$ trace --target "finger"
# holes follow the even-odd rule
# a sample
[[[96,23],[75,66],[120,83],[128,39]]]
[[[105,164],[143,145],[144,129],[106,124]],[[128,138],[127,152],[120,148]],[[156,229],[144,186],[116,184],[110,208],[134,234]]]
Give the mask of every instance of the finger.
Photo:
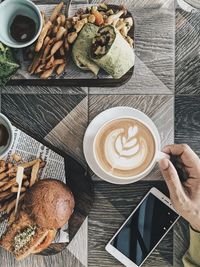
[[[182,160],[185,165],[190,167],[194,166],[195,162],[200,163],[199,157],[197,155],[187,144],[175,144],[173,145],[169,145],[163,148],[163,152],[177,156],[180,156]]]
[[[183,193],[184,194],[181,182],[180,181],[179,177],[175,168],[171,162],[167,159],[163,159],[159,161],[159,163],[160,169],[168,187],[170,194],[171,199],[173,202],[177,202],[177,201]]]

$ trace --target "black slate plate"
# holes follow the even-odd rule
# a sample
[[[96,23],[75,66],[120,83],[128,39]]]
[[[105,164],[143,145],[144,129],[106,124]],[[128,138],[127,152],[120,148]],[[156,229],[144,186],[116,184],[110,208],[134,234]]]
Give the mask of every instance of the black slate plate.
[[[87,87],[117,87],[122,85],[128,82],[132,76],[133,74],[134,67],[132,67],[122,78],[118,79],[109,78],[106,78],[104,74],[105,79],[101,77],[95,78],[82,78],[78,79],[65,76],[64,78],[61,77],[57,79],[53,78],[51,78],[47,80],[43,80],[38,78],[34,79],[30,77],[31,78],[24,79],[26,78],[21,78],[15,77],[8,82],[7,85],[12,86],[31,86],[66,86],[71,87],[76,86]],[[134,25],[129,32],[129,36],[134,39]],[[108,6],[114,10],[118,10],[120,6],[114,5],[110,5]],[[132,17],[132,14],[128,11],[125,17]],[[82,74],[84,73],[80,70]]]
[[[39,255],[47,256],[56,254],[60,252],[66,248],[74,237],[78,231],[88,215],[92,207],[92,204],[94,200],[94,193],[93,182],[89,173],[84,167],[73,158],[65,153],[64,153],[44,140],[39,138],[37,138],[28,132],[23,127],[22,131],[47,147],[64,158],[65,166],[66,183],[70,188],[73,193],[75,200],[75,208],[72,216],[69,221],[69,243],[52,244],[45,250],[39,253]],[[20,129],[19,125],[15,125],[15,122],[11,120],[12,125]]]

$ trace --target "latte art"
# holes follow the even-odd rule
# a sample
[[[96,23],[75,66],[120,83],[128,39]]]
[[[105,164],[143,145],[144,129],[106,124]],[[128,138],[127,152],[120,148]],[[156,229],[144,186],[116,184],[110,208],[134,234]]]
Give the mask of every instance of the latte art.
[[[151,162],[154,156],[155,150],[155,144],[154,139],[149,129],[140,122],[136,120],[130,119],[121,119],[113,121],[109,124],[103,128],[97,137],[95,147],[96,145],[96,155],[99,162],[104,169],[114,175],[125,176],[129,176],[136,175],[146,169]]]

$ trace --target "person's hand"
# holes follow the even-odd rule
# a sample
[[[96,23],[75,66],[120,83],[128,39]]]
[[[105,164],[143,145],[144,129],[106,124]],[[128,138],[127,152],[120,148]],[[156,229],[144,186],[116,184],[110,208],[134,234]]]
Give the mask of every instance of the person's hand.
[[[177,172],[173,164],[168,159],[164,159],[160,160],[159,164],[160,168],[169,190],[171,199],[173,206],[178,213],[188,221],[193,229],[200,232],[200,160],[199,158],[188,145],[182,144],[175,145],[171,145],[167,146],[162,151],[170,155],[174,155],[179,157],[188,175],[188,178],[186,182],[181,183]]]

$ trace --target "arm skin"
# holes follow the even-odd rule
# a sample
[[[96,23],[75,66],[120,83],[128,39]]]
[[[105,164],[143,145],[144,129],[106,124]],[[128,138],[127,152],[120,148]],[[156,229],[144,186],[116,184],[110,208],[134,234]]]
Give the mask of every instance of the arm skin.
[[[189,146],[184,144],[178,144],[176,145],[172,145],[166,146],[162,151],[168,154],[176,156],[181,163],[187,174],[187,181],[182,183],[174,166],[170,160],[166,159],[162,159],[159,163],[160,169],[165,180],[169,190],[170,196],[173,206],[178,213],[190,223],[190,245],[186,253],[183,258],[183,263],[185,267],[200,267],[200,161],[199,157],[195,154]]]

